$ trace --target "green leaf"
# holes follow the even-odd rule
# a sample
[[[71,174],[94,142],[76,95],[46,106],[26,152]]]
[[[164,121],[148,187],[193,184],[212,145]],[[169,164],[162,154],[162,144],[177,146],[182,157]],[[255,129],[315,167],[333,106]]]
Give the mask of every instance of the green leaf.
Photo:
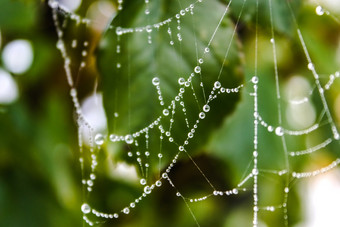
[[[137,27],[155,24],[171,17],[171,23],[163,25],[159,28],[151,27],[151,32],[135,32],[118,36],[115,29],[109,29],[101,40],[98,55],[98,64],[101,76],[101,86],[108,123],[110,133],[122,135],[140,131],[162,116],[161,122],[165,131],[169,130],[171,113],[167,116],[162,115],[162,111],[169,106],[178,94],[181,87],[186,89],[181,100],[175,102],[176,107],[171,134],[178,146],[166,142],[168,138],[164,135],[163,152],[172,158],[188,136],[211,92],[215,81],[219,80],[223,87],[232,88],[241,84],[243,74],[240,51],[236,33],[233,37],[235,27],[228,15],[224,17],[219,26],[219,22],[225,10],[226,6],[217,1],[204,2],[195,4],[192,16],[188,10],[185,16],[181,16],[178,22],[175,15],[191,3],[190,1],[181,1],[181,7],[177,1],[153,1],[148,4],[151,14],[145,15],[145,6],[144,1],[129,1],[122,12],[111,22],[111,27]],[[187,150],[201,150],[208,138],[211,131],[218,127],[226,115],[232,112],[238,100],[238,94],[223,94],[209,104],[211,111],[206,114],[206,118],[200,121],[193,140],[189,140]],[[150,132],[150,151],[159,151],[160,133],[156,124]],[[189,87],[180,86],[178,82],[180,77],[187,79],[197,66],[199,58],[203,58],[204,63],[200,65],[202,74],[196,73]],[[164,102],[164,106],[160,105],[156,87],[152,83],[153,77],[157,77],[161,80],[159,85]],[[204,54],[204,50],[218,25],[218,29],[211,43],[209,53]],[[139,145],[146,149],[144,134]],[[176,38],[179,33],[182,38],[181,42]],[[171,32],[172,40],[167,32],[169,28]],[[117,45],[120,45],[120,53],[117,53]],[[120,68],[115,67],[117,63],[121,64]],[[184,100],[184,107],[179,103]],[[170,41],[174,42],[174,46],[170,45]],[[148,38],[152,43],[148,45]],[[202,81],[204,87],[199,86]],[[118,112],[118,117],[113,116]],[[184,114],[183,108],[187,109]]]

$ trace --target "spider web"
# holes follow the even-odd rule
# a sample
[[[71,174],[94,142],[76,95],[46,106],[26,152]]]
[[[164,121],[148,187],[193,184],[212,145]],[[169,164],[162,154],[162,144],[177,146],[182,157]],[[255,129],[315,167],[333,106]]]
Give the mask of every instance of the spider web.
[[[117,2],[118,14],[107,27],[106,33],[108,38],[101,48],[107,50],[110,61],[104,63],[110,71],[110,79],[102,79],[104,84],[112,87],[112,91],[104,91],[104,105],[109,124],[108,133],[98,132],[85,117],[78,98],[78,90],[82,73],[91,67],[91,58],[96,44],[72,33],[89,34],[88,27],[96,22],[69,11],[68,9],[54,0],[49,0],[49,6],[51,7],[58,37],[57,47],[60,51],[64,60],[64,67],[77,118],[79,133],[80,164],[82,172],[83,202],[81,206],[84,222],[89,225],[100,225],[111,219],[117,220],[137,210],[139,205],[167,184],[174,190],[170,191],[183,202],[196,226],[202,226],[193,206],[214,198],[252,196],[247,205],[253,216],[248,221],[249,225],[260,226],[265,216],[276,214],[278,225],[290,226],[289,204],[292,187],[303,179],[317,176],[336,168],[340,163],[340,157],[333,151],[331,161],[325,165],[306,170],[299,166],[299,158],[339,148],[339,132],[334,119],[327,92],[331,91],[339,75],[339,70],[326,77],[318,72],[318,63],[314,62],[310,54],[306,36],[299,26],[294,9],[289,0],[279,6],[275,0],[268,0],[266,9],[263,3],[231,0],[225,3],[202,1],[179,1],[175,14],[154,23],[150,15],[157,13],[157,4],[147,0],[135,4],[144,10],[134,12],[143,15],[144,20],[132,26],[119,15],[124,13],[126,3],[121,0]],[[246,155],[249,161],[246,167],[239,163],[244,173],[229,189],[216,184],[209,170],[201,167],[201,162],[195,158],[200,133],[209,136],[209,124],[229,124],[230,122],[223,123],[222,118],[231,113],[235,104],[229,100],[238,100],[240,95],[248,111],[243,114],[251,120],[247,133],[232,127],[231,132],[243,140],[251,137],[251,147],[246,149],[247,154],[241,152],[238,156]],[[121,207],[108,211],[99,210],[96,206],[100,207],[96,201],[92,203],[97,184],[106,184],[99,180],[98,170],[105,162],[102,157],[105,152],[110,154],[110,150],[125,152],[122,156],[135,166],[139,172],[139,196],[124,204],[114,199]],[[285,7],[292,22],[299,53],[305,56],[303,72],[312,85],[303,95],[286,100],[282,91],[283,83],[278,61],[280,50],[276,44],[282,40],[282,36],[276,32],[275,7]],[[154,69],[146,81],[148,90],[135,91],[134,80],[142,80],[133,76],[139,69],[133,69],[134,55],[132,43],[138,40],[140,50],[154,49],[153,59],[162,58],[162,52],[158,53],[157,44],[159,35],[167,42],[167,47],[180,53],[176,56],[177,66],[177,75],[161,73]],[[234,65],[242,65],[242,57],[235,55],[241,49],[242,41],[238,39],[238,34],[243,26],[242,19],[250,4],[255,10],[255,28],[251,29],[254,42],[251,52],[254,56],[252,65],[245,73],[244,83],[233,71],[227,70]],[[315,102],[317,104],[316,117],[313,124],[306,128],[291,129],[284,116],[291,106],[301,106]],[[198,181],[204,186],[191,196],[182,191],[183,186],[178,183],[175,177],[176,166],[183,164],[183,160],[188,165],[192,165],[200,177]],[[266,33],[266,46],[270,48],[273,61],[269,79],[263,76],[261,57],[264,47],[262,33]],[[142,97],[144,93],[151,94],[154,109],[146,114],[139,111],[138,105],[133,102],[137,93]],[[210,5],[218,6],[218,17],[213,24],[205,24],[200,19],[200,12],[211,14],[208,10]],[[274,96],[274,114],[268,113],[264,106],[268,100],[267,96]],[[316,6],[316,15],[330,16],[338,24],[338,19],[320,6]],[[266,195],[272,186],[281,193],[280,198],[274,200]],[[260,28],[262,12],[268,15],[267,31]],[[202,24],[207,27],[205,42],[200,42],[201,33],[196,28],[202,28]],[[220,60],[217,65],[211,63],[212,51],[219,52]],[[297,142],[309,137],[314,138],[317,142],[310,143],[305,147]],[[187,49],[191,49],[190,64],[185,67],[182,63],[187,56]],[[212,66],[216,67],[215,75],[206,74]],[[135,118],[145,119],[140,128],[140,119],[137,124]],[[185,26],[190,26],[190,35],[186,34]],[[222,115],[217,114],[223,110],[222,105],[227,105]],[[276,92],[268,94],[268,86]],[[280,160],[267,161],[264,165],[264,160],[275,158]],[[186,43],[187,37],[194,37]],[[190,180],[187,184],[196,184]],[[233,150],[234,156],[239,151]],[[142,103],[147,109],[149,105]],[[88,136],[84,136],[84,130]]]

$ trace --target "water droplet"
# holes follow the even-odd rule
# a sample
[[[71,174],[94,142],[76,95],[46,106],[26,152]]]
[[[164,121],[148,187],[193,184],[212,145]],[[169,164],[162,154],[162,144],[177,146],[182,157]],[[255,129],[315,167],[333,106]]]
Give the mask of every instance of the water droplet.
[[[253,175],[258,175],[259,171],[258,173],[258,169],[253,169],[252,172]]]
[[[308,63],[308,68],[309,70],[313,70],[314,68],[314,67],[313,63]]]
[[[147,194],[150,194],[151,192],[151,190],[149,186],[145,186],[144,188],[144,192]]]
[[[200,73],[201,71],[201,70],[200,66],[196,66],[194,69],[195,73]]]
[[[94,180],[96,178],[95,174],[90,174],[90,179]]]
[[[162,185],[161,181],[156,181],[156,186],[159,187]]]
[[[162,176],[162,178],[166,179],[167,177],[168,179],[168,174],[167,173],[163,173]]]
[[[279,136],[283,136],[284,132],[283,128],[281,127],[277,127],[275,130],[275,134]]]
[[[210,50],[207,46],[204,51],[206,53],[210,52]]]
[[[112,142],[116,142],[118,138],[117,137],[115,134],[111,134],[109,137]]]
[[[199,64],[203,64],[204,60],[201,58],[198,60]]]
[[[322,16],[325,12],[322,6],[317,6],[316,9],[316,14],[320,16]]]
[[[232,192],[233,190],[233,194],[236,194],[234,195],[238,194],[238,189],[233,189]]]
[[[163,156],[160,152],[158,155],[158,158],[162,158]]]
[[[221,87],[221,83],[218,81],[217,80],[214,84],[214,88],[219,89]]]
[[[205,117],[205,113],[204,112],[200,112],[199,114],[199,118],[202,119],[206,118]]]
[[[178,192],[177,191],[176,196],[180,197],[182,195]]]
[[[273,126],[269,125],[267,129],[268,129],[269,132],[273,132],[274,129]]]
[[[184,150],[184,147],[183,146],[179,146],[179,150],[182,151]]]
[[[185,81],[185,79],[181,77],[181,78],[178,79],[179,86],[180,85],[184,85]]]
[[[160,84],[160,79],[158,77],[154,77],[152,80],[153,85],[157,86],[158,85]]]
[[[210,106],[208,105],[204,105],[203,108],[204,113],[205,112],[209,112],[210,110]]]
[[[163,115],[166,116],[170,115],[169,114],[169,110],[168,109],[164,109],[163,111]]]
[[[275,41],[274,38],[271,38],[270,41],[273,45]]]
[[[97,135],[96,133],[95,139],[95,143],[100,146],[101,145],[104,143],[104,136],[102,134],[98,133]]]
[[[132,136],[130,135],[126,135],[125,138],[124,137],[126,143],[128,144],[132,144],[134,140]]]
[[[88,186],[92,187],[93,185],[93,181],[92,180],[88,180],[87,182]]]
[[[57,49],[62,50],[64,48],[64,44],[62,40],[58,40],[56,45],[57,47]]]
[[[289,192],[289,188],[287,187],[285,187],[284,192],[287,193]]]
[[[91,212],[91,207],[86,203],[84,203],[81,207],[81,211],[85,214],[87,214]]]
[[[117,27],[116,30],[116,34],[119,36],[123,34],[122,29],[121,27]]]
[[[252,79],[252,83],[257,84],[259,79],[258,78],[257,76],[253,76]]]
[[[147,179],[142,178],[140,181],[141,186],[142,185],[145,185],[147,183],[146,180]]]
[[[189,132],[188,135],[189,138],[193,138],[193,133],[191,132]]]
[[[72,97],[76,97],[77,95],[77,90],[74,88],[73,87],[70,91],[71,98]]]
[[[114,218],[118,218],[120,216],[116,213],[114,214],[113,215]]]
[[[130,210],[128,207],[127,207],[123,209],[123,213],[128,214],[129,214]]]

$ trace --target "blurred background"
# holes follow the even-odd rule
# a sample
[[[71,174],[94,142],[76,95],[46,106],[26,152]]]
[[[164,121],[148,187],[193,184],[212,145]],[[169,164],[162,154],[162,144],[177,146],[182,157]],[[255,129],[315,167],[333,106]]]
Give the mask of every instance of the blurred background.
[[[0,0],[0,220],[1,226],[84,226],[80,207],[84,200],[81,170],[79,162],[78,133],[76,118],[64,69],[64,60],[56,46],[58,39],[50,7],[45,1],[31,0]],[[115,50],[117,42],[114,30],[106,30],[107,25],[133,27],[170,17],[181,8],[178,4],[161,1],[149,5],[153,18],[144,19],[145,1],[73,0],[60,0],[58,4],[75,13],[96,23],[65,25],[65,41],[71,44],[74,39],[80,43],[89,42],[86,58],[82,52],[85,48],[72,48],[72,67],[82,111],[97,133],[110,134],[115,130],[124,133],[125,115],[124,102],[128,96],[123,93],[122,102],[117,101],[121,119],[113,115],[117,110],[111,108],[113,95],[110,89],[114,87],[125,87],[125,80],[112,82],[110,78],[118,72],[110,63],[110,58],[117,62],[129,59],[131,66],[137,66],[131,79],[135,79],[136,91],[149,91],[152,77],[142,74],[149,69],[147,62],[156,61],[160,64],[168,61],[173,64],[159,71],[160,78],[169,81],[164,96],[170,98],[173,93],[171,89],[178,78],[171,78],[174,61],[170,54],[162,58],[151,52],[146,43],[147,36],[142,42],[137,34],[121,46],[126,52],[117,57]],[[329,124],[321,115],[323,107],[296,33],[295,25],[285,4],[274,0],[274,20],[283,111],[284,126],[293,130],[304,129],[321,122],[321,126],[316,132],[297,138],[286,138],[293,151],[314,146],[330,136]],[[222,102],[215,105],[216,110],[201,130],[202,134],[192,145],[192,156],[210,180],[222,191],[235,186],[246,172],[252,157],[252,105],[251,89],[226,99],[229,108]],[[340,69],[340,2],[331,0],[310,1],[293,1],[293,10],[323,85],[327,84],[331,75],[335,78]],[[289,226],[303,227],[340,226],[340,219],[336,212],[340,209],[340,172],[337,168],[331,172],[312,178],[291,182],[288,204]],[[107,212],[120,209],[139,196],[142,188],[139,182],[140,174],[136,164],[120,152],[127,149],[123,144],[115,145],[105,142],[99,153],[100,161],[95,189],[88,201],[100,210]],[[103,221],[98,218],[98,226],[196,226],[184,202],[179,199],[171,186],[163,185],[128,215],[116,220]],[[248,191],[237,196],[212,198],[201,203],[190,204],[192,210],[201,226],[252,226],[252,193]],[[225,83],[232,86],[249,81],[254,72],[255,26],[255,10],[253,2],[247,2],[238,27],[230,58],[224,67],[229,76]],[[259,29],[259,107],[262,111],[262,117],[273,125],[277,125],[277,116],[273,60],[268,9],[268,3],[261,2],[260,6]],[[186,51],[197,37],[205,44],[215,26],[208,26],[210,22],[216,25],[226,5],[225,1],[216,0],[197,10],[196,37],[192,36],[192,21],[183,21],[183,51],[180,55],[186,63],[176,65],[183,68],[181,76],[185,77],[195,64],[193,51]],[[185,195],[196,197],[211,193],[202,176],[187,158],[182,158],[171,173],[171,178]],[[260,129],[260,149],[263,153],[259,161],[260,168],[280,170],[285,168],[281,141],[265,130]],[[339,142],[334,142],[317,153],[291,161],[291,169],[295,171],[309,171],[324,167],[340,156]],[[263,174],[260,197],[266,206],[282,203],[283,178]],[[340,114],[340,79],[335,79],[326,96],[334,122],[339,130]],[[231,6],[231,10],[220,29],[229,37],[241,9],[243,0],[235,0]],[[218,34],[218,39],[212,45],[212,55],[208,57],[206,72],[214,74],[216,66],[221,64],[223,57],[218,51],[224,34]],[[282,210],[260,213],[261,226],[284,226]],[[152,118],[149,111],[138,111],[131,130],[145,124],[145,116]],[[158,38],[157,33],[152,36],[153,43],[164,45],[169,42],[168,38]],[[142,58],[132,58],[141,50],[146,51]],[[179,128],[175,129],[179,137],[188,134]],[[305,99],[309,100],[298,106],[294,101]],[[158,174],[155,168],[151,174],[151,178]],[[211,15],[205,13],[208,9],[217,14]],[[183,6],[189,5],[191,1],[182,1]],[[140,103],[132,104],[132,108],[139,108]],[[60,18],[71,16],[60,12]],[[148,97],[142,97],[140,102],[145,103]],[[156,114],[162,110],[152,107]],[[84,135],[86,147],[88,136]],[[87,66],[79,67],[84,62]],[[165,160],[172,160],[170,155]]]

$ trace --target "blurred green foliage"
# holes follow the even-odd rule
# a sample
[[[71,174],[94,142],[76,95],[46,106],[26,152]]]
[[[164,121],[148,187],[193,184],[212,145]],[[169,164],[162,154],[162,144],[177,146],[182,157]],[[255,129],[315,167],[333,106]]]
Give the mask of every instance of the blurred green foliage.
[[[83,226],[80,206],[83,200],[76,125],[61,56],[54,46],[57,40],[51,13],[46,2],[1,0],[0,13],[1,48],[14,39],[27,39],[31,41],[34,51],[34,64],[24,75],[13,75],[20,88],[20,99],[13,104],[0,106],[0,226]],[[94,50],[95,61],[89,60],[89,69],[76,78],[80,100],[91,93],[98,79],[99,89],[103,94],[105,111],[108,119],[108,132],[121,134],[133,132],[149,123],[162,112],[157,99],[156,90],[151,82],[153,77],[159,76],[165,102],[169,102],[177,92],[178,77],[187,77],[197,63],[195,40],[200,51],[206,45],[225,8],[225,1],[208,0],[195,10],[195,21],[190,17],[181,20],[183,43],[170,49],[166,26],[151,35],[152,44],[147,44],[148,35],[136,33],[121,41],[123,55],[116,56],[117,37],[114,30],[107,30],[98,40],[98,34],[72,26],[66,31],[69,39],[90,40]],[[212,111],[201,125],[189,147],[190,153],[202,170],[216,187],[221,190],[234,187],[249,169],[252,157],[253,135],[253,103],[249,88],[245,88],[240,94],[217,99],[211,104]],[[292,1],[293,11],[297,17],[297,21],[306,38],[306,43],[319,71],[330,74],[340,69],[334,49],[338,48],[339,24],[327,16],[319,17],[315,15],[313,7],[301,1]],[[174,189],[165,183],[162,188],[156,190],[129,215],[100,225],[105,226],[142,226],[146,227],[163,226],[196,226],[184,202],[176,197]],[[138,183],[110,176],[111,166],[119,161],[131,162],[124,153],[128,148],[105,145],[99,154],[98,179],[90,200],[94,207],[109,212],[120,209],[140,195],[142,188]],[[255,0],[246,4],[227,59],[222,68],[221,82],[231,87],[250,80],[254,72]],[[304,55],[296,34],[296,29],[285,1],[275,0],[273,10],[281,85],[290,77],[297,74],[305,75],[313,83]],[[252,193],[248,192],[236,196],[212,198],[200,203],[189,204],[201,226],[251,226],[252,214]],[[275,125],[278,117],[271,43],[268,1],[260,3],[259,32],[259,107],[263,118]],[[161,21],[172,16],[181,9],[177,1],[150,1],[151,16],[146,18],[144,14],[144,0],[126,0],[122,11],[112,21],[111,26],[136,27]],[[235,0],[227,17],[223,19],[202,69],[206,76],[203,80],[207,91],[211,88],[223,62],[224,54],[236,23],[243,1]],[[181,157],[170,175],[174,183],[185,196],[197,197],[210,193],[210,189],[199,171],[187,157]],[[259,149],[264,153],[259,159],[259,166],[264,169],[285,169],[281,140],[261,129]],[[261,176],[261,198],[274,204],[281,204],[284,178]],[[291,227],[302,219],[299,196],[294,188],[290,194],[288,212]],[[282,211],[261,214],[260,218],[269,226],[283,226]],[[181,141],[188,133],[184,128],[184,116],[176,116],[175,121],[181,123],[174,127],[175,139]],[[194,120],[199,112],[195,99],[191,97],[185,100],[189,120]],[[165,162],[171,160],[176,146],[164,143]],[[300,170],[307,166],[311,159],[305,158],[292,163],[292,168]],[[327,98],[332,104],[340,88],[337,82]],[[330,161],[339,155],[337,147],[332,147],[325,155]],[[307,138],[289,140],[294,146],[303,149]],[[118,71],[113,62],[119,59],[123,65],[131,65]],[[318,113],[323,110],[320,101],[315,96],[315,106]],[[157,178],[158,170],[154,164],[151,174],[152,179]],[[151,150],[157,150],[158,143],[151,140]],[[182,6],[188,6],[192,1],[182,0]],[[74,53],[75,62],[79,63],[79,53]],[[115,112],[121,113],[118,121],[113,117]],[[79,11],[87,12],[84,5]],[[199,96],[198,100],[201,104],[204,98]],[[170,28],[176,30],[176,24]],[[313,161],[320,156],[313,156]]]

